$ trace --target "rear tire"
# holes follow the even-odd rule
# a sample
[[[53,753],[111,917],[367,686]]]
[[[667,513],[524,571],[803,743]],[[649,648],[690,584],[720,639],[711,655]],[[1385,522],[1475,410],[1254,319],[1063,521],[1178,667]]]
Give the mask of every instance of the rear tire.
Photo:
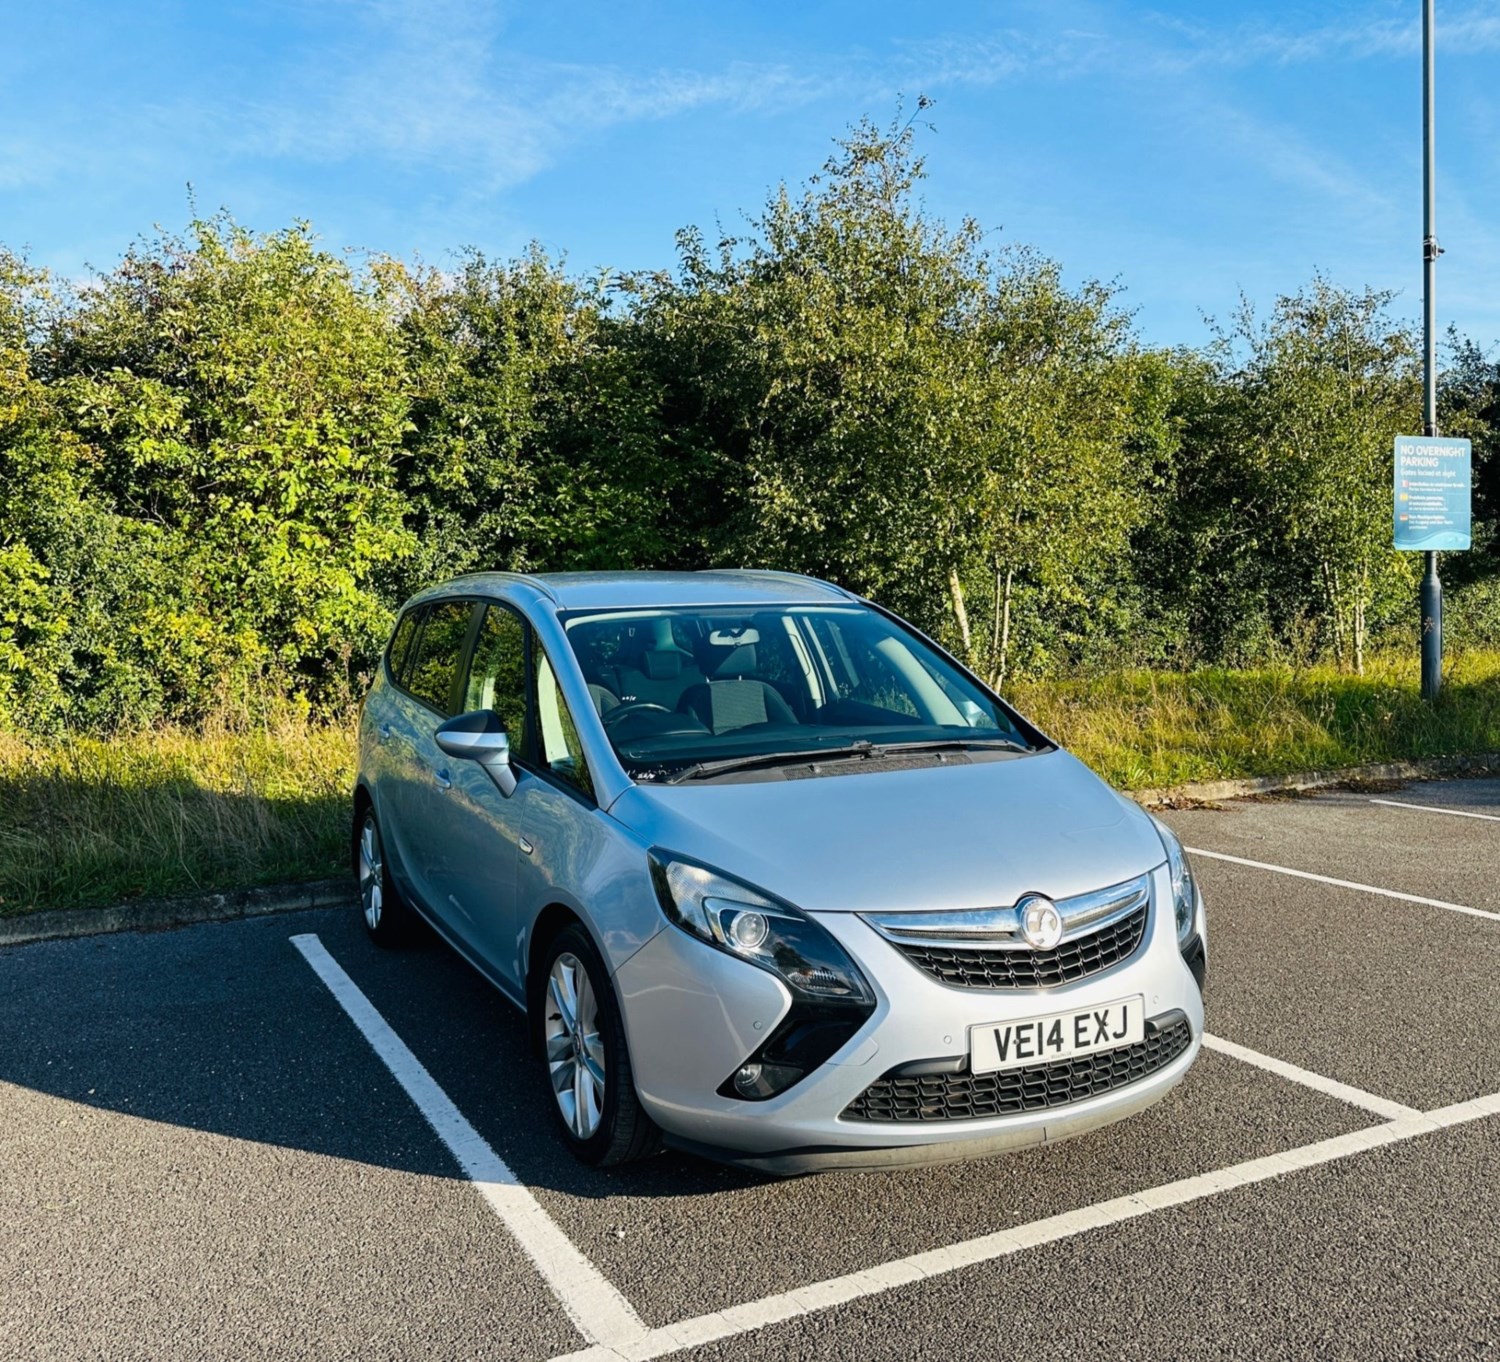
[[[395,887],[385,860],[382,838],[373,805],[367,803],[357,818],[354,840],[353,857],[361,913],[368,936],[382,947],[396,947],[407,943],[413,935],[414,914]]]
[[[551,1106],[566,1145],[578,1160],[591,1166],[611,1167],[645,1157],[660,1149],[660,1133],[639,1102],[618,1003],[604,962],[584,928],[576,923],[563,929],[547,946],[532,993],[542,1053],[549,1081]]]

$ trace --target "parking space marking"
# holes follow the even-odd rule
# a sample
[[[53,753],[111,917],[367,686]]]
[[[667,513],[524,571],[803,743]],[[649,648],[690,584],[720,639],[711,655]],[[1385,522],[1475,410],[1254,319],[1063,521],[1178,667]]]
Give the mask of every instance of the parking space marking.
[[[1481,820],[1500,822],[1500,815],[1487,814],[1465,810],[1435,806],[1430,806],[1395,800],[1372,798],[1368,801],[1373,804]]]
[[[1417,1109],[1379,1096],[1241,1045],[1216,1035],[1206,1033],[1203,1037],[1204,1047],[1257,1067],[1389,1120],[1396,1120],[1419,1115]]]
[[[1189,853],[1195,856],[1222,861],[1356,891],[1442,909],[1479,918],[1500,922],[1500,912],[1479,909],[1443,900],[1425,897],[1395,890],[1354,882],[1195,847],[1188,847]]]
[[[643,1321],[622,1295],[567,1238],[534,1197],[469,1122],[359,988],[326,949],[316,934],[301,934],[290,939],[424,1117],[459,1165],[539,1270],[575,1327],[589,1345],[611,1349],[604,1356],[623,1356],[649,1334]]]
[[[1234,1188],[1254,1184],[1483,1118],[1500,1115],[1499,1093],[1425,1113],[1420,1113],[1100,1203],[1021,1226],[897,1260],[651,1330],[633,1343],[619,1347],[598,1345],[556,1358],[552,1362],[643,1362],[761,1328],[955,1270],[1003,1258],[1026,1249],[1056,1242],[1114,1223],[1148,1215],[1165,1208],[1194,1202]]]

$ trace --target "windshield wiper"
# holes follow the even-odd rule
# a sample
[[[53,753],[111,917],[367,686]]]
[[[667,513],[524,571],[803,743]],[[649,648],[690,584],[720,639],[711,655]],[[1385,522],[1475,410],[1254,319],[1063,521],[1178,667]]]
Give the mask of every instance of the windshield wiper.
[[[660,783],[677,783],[737,771],[821,761],[858,759],[877,760],[889,754],[952,751],[993,748],[1029,753],[1035,749],[1004,737],[977,738],[943,739],[885,744],[879,744],[863,739],[845,746],[752,755],[695,763],[668,776]]]
[[[866,739],[844,746],[785,752],[767,753],[699,762],[684,768],[667,777],[663,783],[678,783],[685,780],[702,778],[729,772],[828,759],[850,759],[868,757],[876,750],[876,745]]]

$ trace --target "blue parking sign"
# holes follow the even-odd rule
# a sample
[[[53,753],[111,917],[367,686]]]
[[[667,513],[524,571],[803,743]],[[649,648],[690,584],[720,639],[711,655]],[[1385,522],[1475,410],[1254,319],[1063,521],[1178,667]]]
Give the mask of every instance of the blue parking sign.
[[[1468,439],[1400,435],[1395,438],[1394,479],[1394,547],[1398,550],[1468,550],[1471,546],[1471,445]]]

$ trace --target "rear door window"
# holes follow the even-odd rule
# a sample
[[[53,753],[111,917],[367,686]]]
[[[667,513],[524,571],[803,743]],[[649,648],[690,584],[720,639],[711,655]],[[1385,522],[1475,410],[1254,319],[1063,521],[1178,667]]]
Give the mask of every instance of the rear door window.
[[[428,607],[425,626],[421,632],[415,659],[410,666],[404,687],[412,696],[448,718],[453,714],[452,695],[469,630],[474,604],[468,601],[442,601]]]
[[[406,611],[397,625],[387,651],[387,663],[391,679],[399,685],[402,681],[404,667],[407,662],[419,615],[423,612],[419,609]]]

